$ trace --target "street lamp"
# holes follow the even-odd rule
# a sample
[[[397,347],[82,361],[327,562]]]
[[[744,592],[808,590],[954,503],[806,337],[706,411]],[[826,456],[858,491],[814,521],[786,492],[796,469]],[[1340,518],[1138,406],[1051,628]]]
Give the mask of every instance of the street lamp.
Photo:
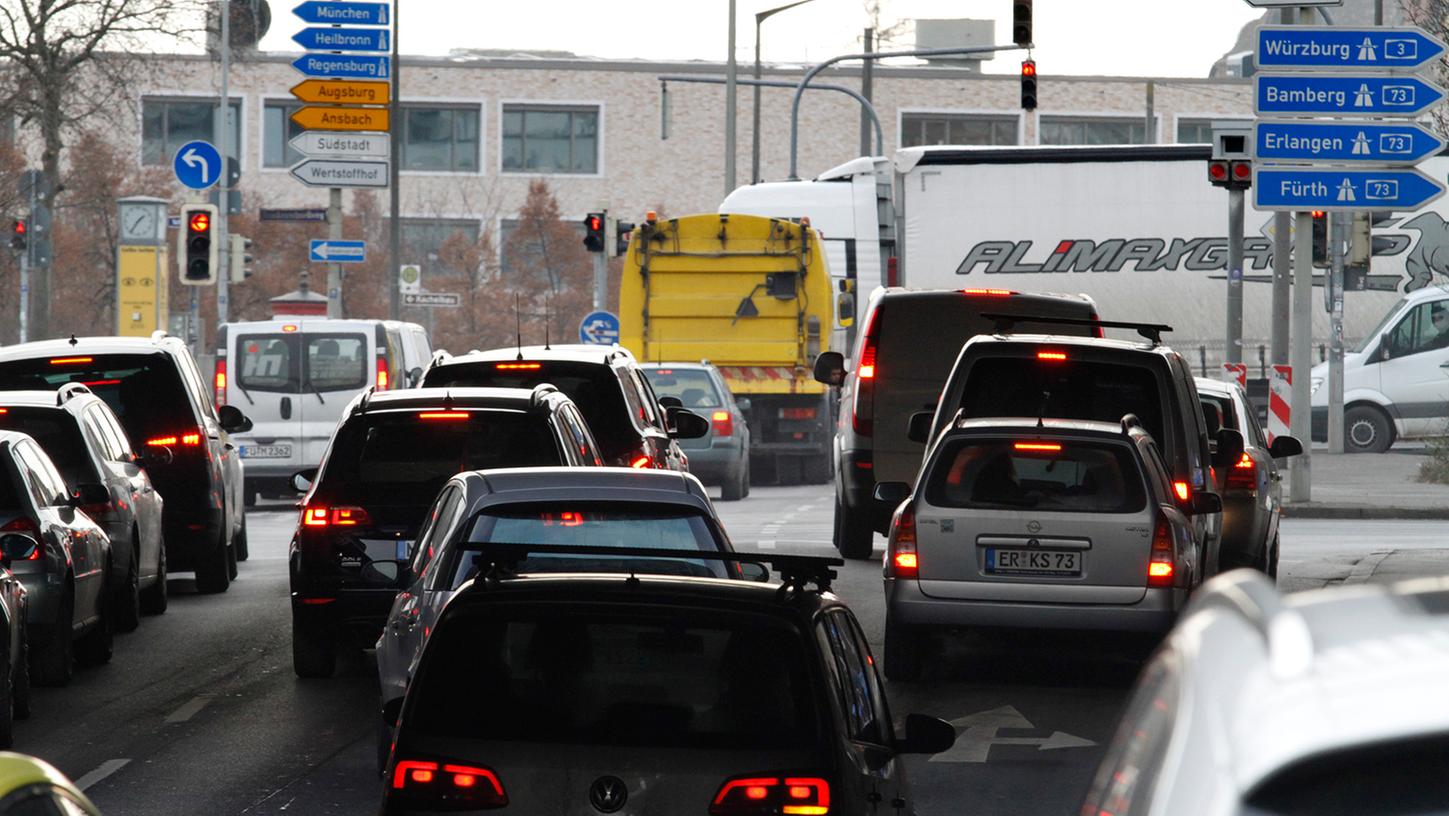
[[[760,170],[761,140],[760,130],[761,112],[760,85],[756,85],[753,89],[752,156],[751,184],[762,181]],[[775,14],[812,1],[813,0],[797,0],[791,3],[756,13],[755,18],[756,25],[755,34],[755,53],[753,77],[756,81],[761,79],[761,26],[764,21]]]

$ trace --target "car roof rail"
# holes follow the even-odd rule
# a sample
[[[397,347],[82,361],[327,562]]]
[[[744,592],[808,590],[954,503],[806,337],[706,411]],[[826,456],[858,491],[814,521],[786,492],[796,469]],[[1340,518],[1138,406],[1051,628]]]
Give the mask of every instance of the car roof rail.
[[[670,560],[700,560],[736,563],[751,563],[771,566],[780,576],[783,590],[806,591],[813,583],[819,592],[828,592],[837,573],[834,567],[845,565],[843,559],[835,558],[767,553],[712,552],[689,549],[665,549],[641,547],[585,546],[529,544],[498,542],[466,542],[459,549],[477,553],[479,575],[486,579],[479,583],[494,583],[515,574],[518,564],[534,554],[561,555],[596,555],[622,557],[637,557]]]
[[[158,343],[171,336],[169,334],[165,329],[157,329],[151,333],[150,337],[151,343]]]
[[[64,384],[60,387],[57,393],[56,403],[57,407],[61,406],[78,395],[84,394],[88,395],[93,393],[88,386],[81,382],[72,382]]]
[[[1121,321],[1105,321],[1101,320],[1033,315],[1012,315],[996,313],[982,313],[982,318],[995,321],[995,334],[1009,334],[1016,323],[1029,323],[1055,325],[1087,326],[1092,327],[1130,329],[1135,331],[1154,345],[1161,345],[1161,333],[1173,331],[1173,327],[1168,325]]]
[[[545,401],[549,395],[559,393],[559,389],[554,385],[550,383],[541,383],[533,387],[530,400],[530,407],[536,409],[545,407]]]
[[[1195,596],[1194,610],[1222,609],[1240,616],[1256,629],[1264,641],[1272,674],[1280,679],[1300,676],[1311,667],[1314,659],[1314,641],[1306,621],[1298,610],[1288,606],[1270,579],[1255,570],[1239,569],[1212,579]]]
[[[1132,428],[1144,429],[1144,427],[1139,417],[1134,413],[1127,413],[1122,416],[1120,422],[1123,434],[1128,434]]]

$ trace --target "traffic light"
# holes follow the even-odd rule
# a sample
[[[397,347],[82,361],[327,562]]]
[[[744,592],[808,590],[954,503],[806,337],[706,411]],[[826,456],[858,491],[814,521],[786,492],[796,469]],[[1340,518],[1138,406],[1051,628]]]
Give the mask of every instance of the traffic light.
[[[1037,73],[1036,64],[1033,59],[1026,59],[1021,62],[1021,107],[1025,110],[1035,110],[1037,106]]]
[[[1252,160],[1211,159],[1208,163],[1208,179],[1212,185],[1228,189],[1245,190],[1251,188],[1252,178]]]
[[[606,247],[605,229],[606,225],[606,213],[600,212],[594,212],[587,215],[583,222],[586,229],[586,233],[583,242],[587,250],[591,252],[604,252]]]
[[[616,222],[616,237],[615,256],[622,256],[627,254],[628,247],[631,235],[636,226],[633,222]]]
[[[1329,221],[1327,211],[1312,211],[1312,263],[1316,266],[1327,266],[1330,260],[1329,255]]]
[[[1032,29],[1032,0],[1013,0],[1013,42],[1017,45],[1023,47],[1031,47],[1033,38]]]
[[[229,237],[230,249],[229,273],[231,282],[238,283],[242,282],[253,274],[252,263],[254,258],[250,253],[253,243],[251,239],[245,236],[234,234]]]
[[[25,219],[17,219],[13,221],[11,240],[10,243],[12,249],[23,250],[27,248],[27,225]]]
[[[192,204],[183,206],[181,213],[182,221],[178,239],[180,246],[178,252],[182,283],[190,285],[207,285],[216,283],[219,249],[213,233],[218,207],[208,204]]]

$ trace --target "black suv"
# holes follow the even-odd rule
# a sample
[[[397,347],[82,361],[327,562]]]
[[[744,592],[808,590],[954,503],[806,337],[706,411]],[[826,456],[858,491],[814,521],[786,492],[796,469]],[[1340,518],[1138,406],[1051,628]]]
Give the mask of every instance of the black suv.
[[[529,388],[545,383],[554,385],[578,405],[597,439],[606,465],[687,470],[688,459],[674,438],[696,439],[709,433],[710,422],[684,408],[677,399],[660,402],[633,356],[623,348],[585,345],[555,345],[551,347],[533,346],[470,352],[456,357],[441,351],[423,376],[422,387],[472,386],[479,387]]]
[[[57,390],[70,383],[83,383],[112,409],[130,439],[146,450],[169,453],[147,463],[147,474],[164,499],[163,528],[168,568],[175,571],[195,570],[196,588],[202,592],[224,592],[236,574],[236,562],[247,557],[243,492],[243,465],[229,434],[250,429],[252,423],[234,405],[215,409],[208,386],[184,342],[159,331],[148,337],[92,337],[42,341],[0,348],[0,390]]]
[[[914,813],[914,802],[901,760],[904,753],[939,753],[954,744],[954,729],[946,722],[916,714],[905,717],[905,738],[898,737],[876,665],[853,613],[828,590],[836,559],[635,548],[499,545],[479,549],[480,574],[448,602],[424,648],[406,698],[384,706],[383,719],[398,728],[387,768],[384,813],[425,813],[505,807],[524,813],[705,813],[721,816]],[[768,564],[783,575],[783,585],[713,578],[641,574],[517,573],[516,565],[544,553],[634,558],[666,556]]]
[[[472,388],[416,389],[358,395],[346,410],[319,467],[296,473],[293,486],[306,493],[289,554],[293,623],[293,668],[300,677],[328,677],[334,672],[339,640],[364,648],[374,646],[399,588],[408,584],[407,566],[411,547],[429,507],[450,477],[461,471],[504,467],[595,466],[602,464],[592,435],[575,404],[551,385],[529,389]]]

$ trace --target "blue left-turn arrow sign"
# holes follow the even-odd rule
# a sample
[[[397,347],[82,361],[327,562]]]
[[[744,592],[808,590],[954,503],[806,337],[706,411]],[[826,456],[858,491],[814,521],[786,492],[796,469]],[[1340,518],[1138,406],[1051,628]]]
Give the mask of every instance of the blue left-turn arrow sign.
[[[334,240],[312,239],[309,246],[309,260],[313,262],[330,263],[362,263],[366,260],[365,242],[360,240]]]
[[[1260,121],[1254,124],[1254,159],[1266,162],[1397,165],[1415,164],[1441,150],[1445,143],[1425,128],[1412,123],[1394,124],[1299,120],[1295,121]]]
[[[219,180],[222,170],[220,152],[210,142],[195,140],[182,145],[173,158],[173,170],[178,180],[188,188],[200,190],[209,188]]]
[[[1415,169],[1289,168],[1288,167],[1255,167],[1253,180],[1254,206],[1260,210],[1299,211],[1415,210],[1444,194],[1445,188]]]

